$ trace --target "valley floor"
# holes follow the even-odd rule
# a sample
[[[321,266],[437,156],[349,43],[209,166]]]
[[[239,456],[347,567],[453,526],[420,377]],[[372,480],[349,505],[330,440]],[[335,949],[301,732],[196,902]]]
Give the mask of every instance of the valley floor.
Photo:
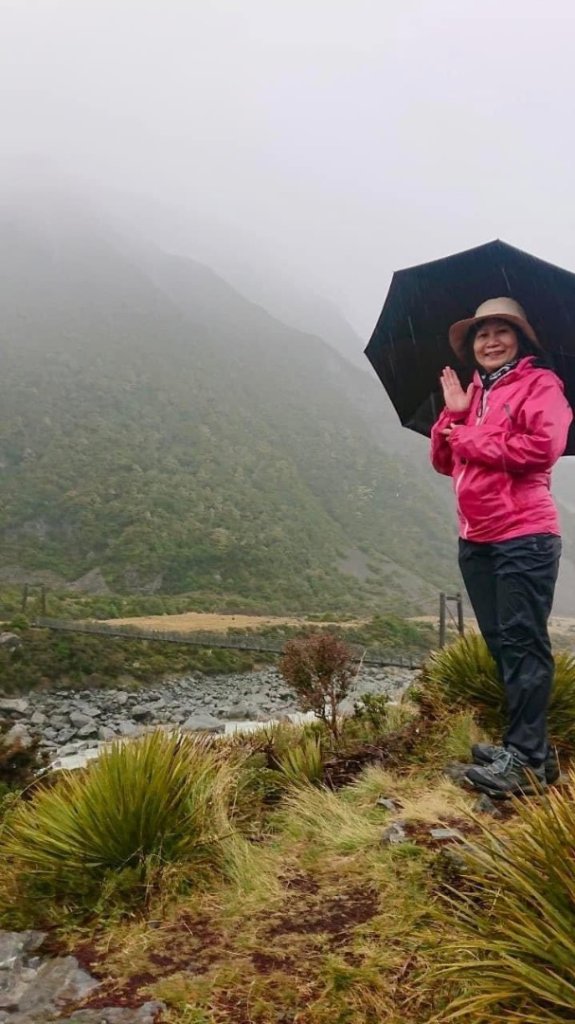
[[[109,625],[127,625],[167,632],[189,633],[206,631],[225,632],[232,630],[256,630],[276,626],[305,627],[312,622],[317,626],[319,622],[300,616],[266,616],[193,612],[187,612],[181,614],[128,617],[105,620]],[[367,619],[340,622],[321,620],[321,627],[339,626],[356,627],[363,625]]]

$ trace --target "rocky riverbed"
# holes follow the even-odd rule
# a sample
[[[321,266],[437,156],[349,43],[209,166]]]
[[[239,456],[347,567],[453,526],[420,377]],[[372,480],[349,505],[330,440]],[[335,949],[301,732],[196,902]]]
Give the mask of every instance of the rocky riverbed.
[[[175,726],[187,731],[204,730],[221,733],[256,727],[261,723],[298,715],[297,699],[273,667],[259,671],[241,674],[206,676],[199,673],[181,678],[166,680],[156,687],[130,691],[106,689],[98,690],[34,692],[25,697],[0,698],[0,717],[9,722],[14,740],[19,735],[24,742],[33,733],[38,735],[52,762],[58,767],[73,767],[96,754],[101,745],[116,738],[136,736],[156,725]],[[416,675],[414,671],[401,668],[379,668],[363,667],[359,674],[351,694],[341,705],[342,712],[351,712],[355,700],[367,693],[384,693],[397,701]]]

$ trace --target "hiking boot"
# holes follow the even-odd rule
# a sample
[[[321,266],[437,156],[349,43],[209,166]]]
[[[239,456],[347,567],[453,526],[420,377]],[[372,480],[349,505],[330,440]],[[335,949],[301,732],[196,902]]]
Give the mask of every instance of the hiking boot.
[[[497,758],[490,764],[483,767],[473,765],[467,770],[464,779],[475,788],[493,798],[506,798],[516,795],[532,795],[540,792],[546,788],[545,770],[543,766],[536,768],[532,766],[518,754],[513,751],[503,749]]]
[[[493,763],[501,754],[505,752],[505,748],[501,746],[484,743],[477,743],[471,747],[472,759],[475,764],[483,766]],[[560,778],[560,767],[556,749],[555,747],[549,747],[546,759],[544,763],[545,779],[548,785],[555,783]]]

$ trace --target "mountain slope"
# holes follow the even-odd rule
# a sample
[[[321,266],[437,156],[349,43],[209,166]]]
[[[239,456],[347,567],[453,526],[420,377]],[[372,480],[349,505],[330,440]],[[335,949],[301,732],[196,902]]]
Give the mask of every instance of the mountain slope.
[[[455,580],[453,525],[446,522],[444,492],[416,468],[427,459],[421,441],[414,460],[397,458],[392,441],[396,427],[379,386],[366,374],[354,369],[321,340],[286,327],[198,263],[127,245],[88,212],[69,208],[62,197],[0,210],[0,290],[2,363],[0,402],[0,557],[4,565],[53,570],[69,580],[99,566],[110,586],[120,591],[145,589],[227,596],[304,608],[427,607],[437,589]]]

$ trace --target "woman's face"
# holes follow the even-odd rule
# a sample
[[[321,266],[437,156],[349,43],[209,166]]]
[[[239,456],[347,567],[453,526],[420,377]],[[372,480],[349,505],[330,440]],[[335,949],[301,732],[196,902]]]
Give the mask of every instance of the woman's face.
[[[503,319],[495,318],[489,318],[481,323],[474,338],[473,345],[474,358],[481,368],[490,373],[516,358],[519,348],[518,337],[513,327]]]

